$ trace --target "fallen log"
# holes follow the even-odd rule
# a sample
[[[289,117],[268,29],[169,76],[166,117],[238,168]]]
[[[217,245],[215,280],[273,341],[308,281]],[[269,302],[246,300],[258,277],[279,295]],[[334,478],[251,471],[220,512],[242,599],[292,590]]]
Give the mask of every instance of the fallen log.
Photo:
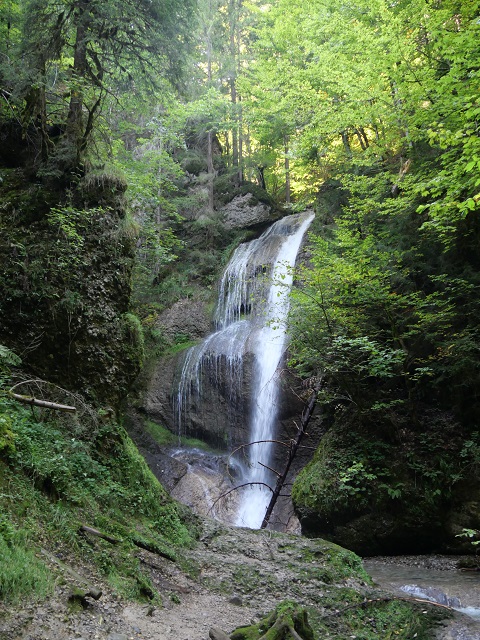
[[[108,535],[98,530],[93,528],[86,525],[81,525],[79,531],[101,538],[112,544],[120,544],[121,540]]]
[[[9,394],[12,398],[21,403],[29,405],[61,411],[73,413],[77,411],[76,407],[72,406],[64,405],[48,401],[42,400],[37,398],[14,393],[10,390]]]
[[[127,537],[126,540],[138,548],[142,549],[171,561],[175,561],[175,553],[162,549],[153,541],[144,540],[132,535]],[[87,533],[93,536],[98,537],[112,544],[119,544],[123,542],[123,540],[111,536],[89,526],[85,525],[81,525],[79,529],[80,533]]]

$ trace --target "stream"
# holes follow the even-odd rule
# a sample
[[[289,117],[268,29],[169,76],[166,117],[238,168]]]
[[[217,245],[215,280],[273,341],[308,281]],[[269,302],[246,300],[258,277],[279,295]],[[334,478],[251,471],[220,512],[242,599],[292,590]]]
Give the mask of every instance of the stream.
[[[464,615],[453,623],[456,630],[450,637],[467,640],[477,640],[480,636],[480,571],[461,570],[457,568],[458,563],[461,558],[450,556],[433,556],[407,556],[380,558],[372,558],[364,560],[364,566],[366,570],[372,577],[377,585],[397,595],[424,599],[451,607]]]

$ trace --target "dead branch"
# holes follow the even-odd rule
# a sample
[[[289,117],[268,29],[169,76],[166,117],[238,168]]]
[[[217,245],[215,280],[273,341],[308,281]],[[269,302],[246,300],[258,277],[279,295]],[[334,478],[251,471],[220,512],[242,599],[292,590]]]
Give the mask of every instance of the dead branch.
[[[88,580],[63,562],[58,558],[44,549],[41,549],[41,553],[45,556],[52,562],[59,566],[60,569],[65,573],[67,573],[86,588],[82,589],[83,597],[89,596],[97,600],[102,596],[102,590],[90,584]]]
[[[46,408],[61,411],[73,413],[77,411],[76,407],[72,406],[64,405],[56,403],[14,393],[11,391],[9,391],[9,395],[14,399],[19,402],[24,404]]]
[[[359,603],[352,604],[340,610],[322,616],[323,618],[336,617],[351,609],[366,607],[376,603],[385,602],[398,601],[412,602],[431,605],[453,611],[452,607],[425,599],[397,596],[387,596],[389,597],[384,597],[365,600]]]
[[[273,492],[273,490],[268,484],[261,482],[247,482],[232,488],[221,494],[213,503],[209,509],[207,513],[211,513],[219,501],[225,498],[230,494],[244,487],[257,485],[266,487]]]
[[[268,469],[270,471],[276,475],[278,478],[281,474],[278,471],[269,466],[262,463],[263,462],[258,461],[258,464],[264,468]]]
[[[306,430],[311,418],[316,405],[318,394],[324,383],[323,378],[319,378],[317,381],[307,404],[304,408],[301,415],[300,424],[297,428],[297,433],[295,438],[290,441],[289,446],[289,454],[284,468],[281,474],[278,476],[275,488],[272,492],[272,496],[268,505],[261,525],[261,529],[266,529],[277,500],[281,493],[291,466],[302,440],[306,435]]]
[[[254,441],[240,445],[236,448],[229,454],[229,459],[233,456],[239,451],[244,448],[257,444],[268,443],[272,443],[279,444],[283,446],[288,448],[289,444],[282,441],[277,440],[273,439],[267,439],[269,440],[264,440]]]
[[[270,443],[278,444],[287,448],[289,448],[291,444],[278,440],[271,439],[265,440],[255,441],[247,443],[240,445],[231,452],[228,457],[227,464],[227,469],[230,465],[230,460],[236,453],[244,448],[257,444]],[[230,473],[229,476],[231,478]]]

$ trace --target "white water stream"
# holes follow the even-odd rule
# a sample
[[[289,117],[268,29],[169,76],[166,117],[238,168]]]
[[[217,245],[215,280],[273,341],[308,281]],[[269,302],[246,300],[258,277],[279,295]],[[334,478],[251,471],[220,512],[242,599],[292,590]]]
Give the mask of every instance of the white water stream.
[[[295,261],[304,235],[314,217],[311,212],[286,217],[272,225],[261,237],[238,247],[228,265],[221,282],[215,321],[217,331],[205,339],[202,344],[191,349],[186,357],[174,402],[178,433],[183,436],[193,407],[201,404],[204,385],[219,379],[221,369],[226,372],[229,382],[229,402],[233,405],[241,395],[243,380],[244,355],[247,349],[254,357],[254,368],[252,380],[252,416],[245,416],[249,423],[249,442],[261,442],[248,447],[248,461],[244,467],[243,479],[239,484],[250,483],[243,489],[235,524],[252,528],[260,528],[271,494],[266,485],[272,486],[275,480],[274,474],[267,468],[271,465],[273,445],[268,441],[274,438],[278,413],[279,375],[278,368],[286,346],[285,324],[289,308],[289,296],[292,284]]]

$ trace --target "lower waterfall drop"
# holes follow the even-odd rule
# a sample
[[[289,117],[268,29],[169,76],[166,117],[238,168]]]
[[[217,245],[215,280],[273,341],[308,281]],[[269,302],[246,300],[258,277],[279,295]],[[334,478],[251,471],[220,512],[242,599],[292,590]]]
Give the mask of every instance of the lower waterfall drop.
[[[207,385],[229,385],[223,394],[223,403],[232,405],[242,397],[242,386],[245,380],[244,369],[247,352],[252,355],[251,392],[249,415],[243,416],[249,430],[243,444],[259,442],[246,447],[248,462],[241,466],[243,472],[238,484],[248,485],[241,490],[234,524],[251,528],[260,528],[271,494],[266,485],[273,487],[275,476],[268,468],[272,465],[273,443],[277,428],[279,388],[279,368],[286,345],[285,325],[289,309],[289,296],[293,279],[293,269],[303,237],[314,217],[312,211],[288,216],[276,222],[257,239],[241,245],[237,248],[225,270],[221,283],[215,319],[217,330],[198,345],[187,352],[180,378],[173,400],[177,431],[182,435],[195,429],[196,416],[205,400]],[[226,442],[230,442],[229,428],[231,420],[227,418],[229,425],[223,424]]]

